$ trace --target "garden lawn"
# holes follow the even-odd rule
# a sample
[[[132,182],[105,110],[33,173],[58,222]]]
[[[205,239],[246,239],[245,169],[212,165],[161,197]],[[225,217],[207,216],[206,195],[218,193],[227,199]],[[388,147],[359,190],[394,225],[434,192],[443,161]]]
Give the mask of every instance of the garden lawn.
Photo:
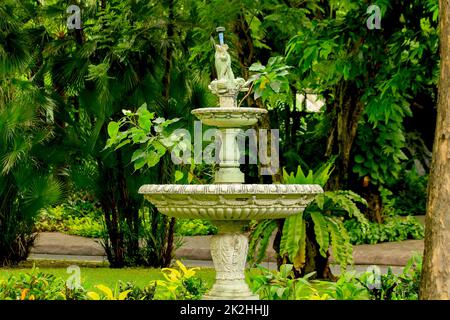
[[[95,289],[95,285],[102,284],[114,289],[119,280],[123,282],[130,282],[140,287],[144,287],[154,280],[163,280],[164,278],[161,269],[141,268],[131,268],[115,269],[100,267],[80,267],[81,273],[81,285],[87,290],[91,290]],[[210,268],[204,268],[196,270],[197,276],[207,283],[207,287],[211,287],[215,276],[215,271]],[[0,268],[0,280],[6,279],[11,275],[27,272],[31,272],[32,268]],[[53,268],[43,267],[38,269],[43,272],[51,274],[64,279],[66,279],[71,275],[66,272],[66,268]]]

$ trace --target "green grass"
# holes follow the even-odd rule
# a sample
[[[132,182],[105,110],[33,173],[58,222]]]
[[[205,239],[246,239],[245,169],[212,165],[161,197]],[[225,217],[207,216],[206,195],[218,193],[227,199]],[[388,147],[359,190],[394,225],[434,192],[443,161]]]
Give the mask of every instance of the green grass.
[[[126,282],[131,282],[138,286],[142,287],[149,284],[152,280],[162,280],[164,278],[160,269],[144,268],[132,268],[114,269],[102,267],[96,267],[80,266],[81,274],[81,285],[87,290],[93,290],[95,285],[102,284],[111,288],[115,287],[119,280]],[[207,286],[211,288],[215,275],[215,270],[207,268],[204,268],[197,270],[197,276],[206,282]],[[12,275],[24,272],[30,272],[32,268],[30,267],[25,268],[21,267],[16,268],[0,268],[0,279],[6,279]],[[62,267],[57,268],[41,267],[37,267],[41,272],[52,274],[63,279],[67,279],[70,275],[66,272],[66,268]]]

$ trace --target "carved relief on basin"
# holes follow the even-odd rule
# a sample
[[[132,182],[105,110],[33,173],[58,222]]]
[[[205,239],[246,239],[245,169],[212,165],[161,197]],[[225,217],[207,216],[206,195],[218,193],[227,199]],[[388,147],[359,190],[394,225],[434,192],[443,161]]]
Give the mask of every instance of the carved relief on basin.
[[[245,220],[274,219],[287,217],[302,212],[309,203],[313,200],[315,195],[324,192],[319,185],[288,185],[274,184],[270,185],[256,184],[241,185],[237,184],[216,184],[214,185],[144,185],[139,189],[139,193],[144,194],[145,198],[154,204],[162,214],[180,218],[198,218],[212,220]]]

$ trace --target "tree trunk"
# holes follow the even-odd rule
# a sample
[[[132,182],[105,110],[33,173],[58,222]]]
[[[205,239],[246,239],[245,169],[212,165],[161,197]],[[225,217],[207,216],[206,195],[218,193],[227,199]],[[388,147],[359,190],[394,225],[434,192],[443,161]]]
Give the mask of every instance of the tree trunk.
[[[433,157],[429,181],[428,192],[427,212],[425,224],[425,249],[424,253],[422,277],[419,297],[421,299],[446,300],[450,299],[450,224],[450,107],[450,28],[449,13],[450,5],[449,1],[440,0],[440,41],[441,69],[439,86],[438,109],[437,123],[433,151]]]
[[[359,121],[364,109],[363,105],[358,99],[361,95],[356,88],[354,84],[342,81],[337,87],[335,91],[335,100],[331,107],[330,112],[334,113],[334,124],[331,129],[330,136],[327,146],[326,154],[327,158],[334,154],[338,155],[336,162],[336,168],[327,185],[328,189],[335,190],[348,188],[349,182],[349,170],[351,158],[351,152],[356,135]]]
[[[362,93],[356,87],[354,83],[342,81],[336,88],[334,102],[332,102],[329,112],[334,114],[333,125],[330,129],[329,138],[327,144],[326,157],[330,157],[334,154],[339,155],[335,162],[336,167],[326,186],[326,190],[336,190],[349,189],[350,185],[358,186],[354,191],[358,192],[367,200],[368,204],[365,214],[370,221],[382,223],[382,207],[381,196],[377,186],[372,185],[369,181],[365,184],[366,178],[362,184],[354,183],[350,183],[351,177],[351,166],[352,162],[351,153],[357,133],[358,125],[364,110],[364,106],[360,99]]]
[[[165,62],[164,73],[162,81],[163,85],[163,95],[165,103],[165,107],[163,111],[163,116],[167,119],[170,97],[171,77],[173,65],[173,55],[174,53],[173,44],[175,33],[175,0],[167,0],[166,5],[168,9],[168,22],[166,31],[169,44],[165,52]],[[174,231],[176,219],[172,216],[168,225],[167,238],[165,239],[166,245],[161,248],[162,251],[161,256],[162,266],[167,268],[170,264],[172,259],[172,253],[174,245]],[[170,183],[170,174],[167,175],[171,170],[172,165],[166,154],[161,160],[160,165],[160,182],[164,184],[166,183]],[[163,221],[167,221],[167,217],[164,217]]]

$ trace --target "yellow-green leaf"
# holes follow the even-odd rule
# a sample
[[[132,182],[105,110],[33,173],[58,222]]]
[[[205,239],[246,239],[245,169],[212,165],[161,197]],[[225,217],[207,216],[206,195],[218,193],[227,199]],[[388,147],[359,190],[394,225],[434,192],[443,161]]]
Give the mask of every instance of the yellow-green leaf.
[[[95,287],[104,293],[107,298],[107,299],[111,300],[114,299],[114,295],[111,289],[104,285],[100,284],[101,285],[96,285]]]
[[[298,251],[293,261],[294,268],[299,269],[300,269],[304,266],[306,259],[306,225],[304,222],[301,227],[301,232],[300,239],[298,245]]]
[[[94,292],[88,292],[87,295],[91,300],[100,300],[100,297],[98,293]]]
[[[314,229],[317,243],[318,243],[320,248],[320,252],[323,257],[326,257],[326,253],[327,253],[329,245],[329,232],[327,228],[327,223],[323,216],[320,212],[311,212],[310,214],[312,219],[314,223]]]
[[[132,290],[128,290],[121,292],[119,295],[118,300],[124,300],[126,299],[128,295]]]

